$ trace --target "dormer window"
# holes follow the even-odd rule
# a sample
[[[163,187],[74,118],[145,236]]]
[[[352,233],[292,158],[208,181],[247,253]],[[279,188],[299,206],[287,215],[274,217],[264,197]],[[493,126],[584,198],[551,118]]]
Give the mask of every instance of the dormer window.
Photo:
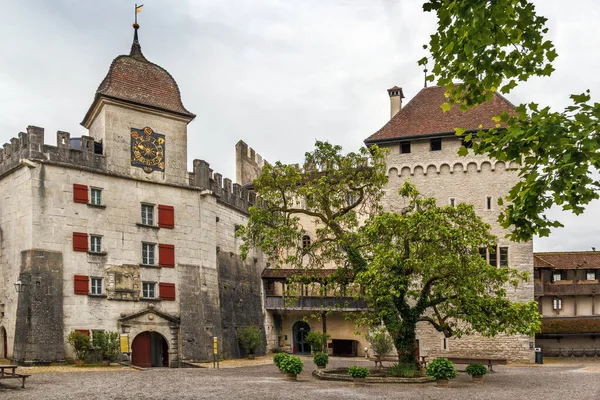
[[[442,139],[440,138],[434,138],[436,139],[431,139],[430,144],[430,151],[441,151],[442,149]]]

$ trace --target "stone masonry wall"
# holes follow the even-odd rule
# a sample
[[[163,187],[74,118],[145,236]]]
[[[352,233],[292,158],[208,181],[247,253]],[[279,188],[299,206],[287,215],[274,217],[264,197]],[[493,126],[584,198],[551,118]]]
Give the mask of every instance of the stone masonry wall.
[[[397,193],[398,188],[408,179],[415,184],[422,194],[437,198],[439,204],[449,204],[450,198],[454,198],[457,204],[461,202],[473,204],[478,215],[492,227],[492,233],[497,236],[499,246],[509,246],[509,266],[530,273],[531,279],[527,282],[523,282],[516,288],[507,288],[509,298],[514,301],[533,302],[533,242],[519,243],[512,242],[504,237],[507,232],[498,225],[497,218],[499,212],[498,199],[506,195],[508,191],[518,180],[516,165],[510,165],[481,156],[458,157],[457,152],[461,142],[456,137],[444,137],[441,151],[429,151],[429,140],[411,140],[411,154],[400,154],[399,145],[391,145],[387,161],[389,181],[383,201],[387,210],[400,210],[404,203]],[[491,338],[472,336],[449,340],[445,354],[476,355],[491,355],[521,361],[533,362],[533,350],[529,346],[533,339],[525,336],[516,335]],[[443,353],[443,337],[427,324],[420,324],[418,336],[420,342],[421,354],[434,356]],[[487,197],[491,197],[491,210],[487,209]]]

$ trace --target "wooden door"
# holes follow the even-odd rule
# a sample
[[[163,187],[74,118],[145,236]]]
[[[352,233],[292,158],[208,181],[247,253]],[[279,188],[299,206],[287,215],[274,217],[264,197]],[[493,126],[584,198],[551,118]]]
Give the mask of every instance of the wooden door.
[[[135,337],[132,344],[132,364],[144,368],[149,368],[152,366],[151,351],[151,341],[150,332],[142,332]]]

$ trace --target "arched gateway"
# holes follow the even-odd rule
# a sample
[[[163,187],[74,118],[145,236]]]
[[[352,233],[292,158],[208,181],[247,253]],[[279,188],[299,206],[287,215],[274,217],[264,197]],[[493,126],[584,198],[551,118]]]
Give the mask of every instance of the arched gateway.
[[[144,331],[137,335],[133,340],[131,349],[132,353],[132,364],[143,368],[156,367],[169,367],[169,356],[167,340],[160,334],[156,332]]]
[[[5,328],[4,327],[0,327],[0,359],[4,359],[8,358],[8,348],[7,333]]]

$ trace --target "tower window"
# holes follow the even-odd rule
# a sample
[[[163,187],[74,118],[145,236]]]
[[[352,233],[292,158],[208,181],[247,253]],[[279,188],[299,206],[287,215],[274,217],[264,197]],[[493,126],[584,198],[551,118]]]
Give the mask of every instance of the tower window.
[[[302,247],[304,248],[308,248],[311,244],[311,239],[309,235],[304,235],[302,238]]]
[[[400,145],[400,153],[403,154],[407,154],[411,153],[411,143],[409,142],[401,142]]]
[[[455,207],[455,198],[450,198],[449,201],[449,203],[451,207]]]
[[[435,139],[431,139],[430,144],[430,151],[441,151],[442,149],[442,140],[441,138],[437,138]]]
[[[486,197],[486,208],[487,210],[491,210],[492,208],[492,198],[493,197],[490,196]]]

